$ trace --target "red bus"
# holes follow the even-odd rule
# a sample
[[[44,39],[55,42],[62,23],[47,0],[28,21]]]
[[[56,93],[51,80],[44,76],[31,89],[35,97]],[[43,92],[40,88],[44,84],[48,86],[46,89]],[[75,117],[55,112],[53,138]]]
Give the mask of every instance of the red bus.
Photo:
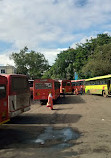
[[[8,121],[9,121],[8,108],[8,103],[7,88],[7,78],[3,76],[0,75],[0,124],[2,124]]]
[[[9,75],[2,75],[6,77],[7,77],[7,82],[8,82],[7,86],[8,94],[8,105],[9,113],[9,117],[14,117],[26,111],[30,110],[30,92],[28,80],[26,76],[25,75],[15,74],[11,74]]]
[[[36,79],[35,81],[34,79],[33,88],[33,99],[36,100],[40,100],[41,104],[44,103],[46,103],[47,102],[49,93],[52,93],[53,99],[54,100],[56,100],[60,95],[60,85],[59,81],[51,79]]]
[[[84,83],[85,79],[80,79],[82,80],[71,80],[72,85],[74,93],[77,88],[77,90],[79,94],[82,87],[83,91],[84,92],[85,92],[85,88]]]
[[[67,93],[71,94],[73,89],[72,88],[71,80],[59,80],[60,84],[60,93],[63,94],[61,93],[69,94]]]

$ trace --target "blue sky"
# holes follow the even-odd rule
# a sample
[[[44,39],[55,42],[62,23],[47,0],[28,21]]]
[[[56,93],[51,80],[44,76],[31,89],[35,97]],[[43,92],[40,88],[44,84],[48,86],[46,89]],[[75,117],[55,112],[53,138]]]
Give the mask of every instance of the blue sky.
[[[69,46],[74,48],[77,43],[85,42],[86,40],[91,38],[91,37],[95,38],[99,33],[107,33],[111,36],[111,0],[52,0],[17,0],[19,1],[13,0],[0,0],[0,65],[5,65],[7,64],[14,65],[14,62],[9,59],[9,55],[13,52],[17,52],[26,46],[31,50],[35,50],[35,51],[43,53],[48,60],[50,64],[53,64],[56,58],[57,54],[61,52],[62,50],[66,50]]]

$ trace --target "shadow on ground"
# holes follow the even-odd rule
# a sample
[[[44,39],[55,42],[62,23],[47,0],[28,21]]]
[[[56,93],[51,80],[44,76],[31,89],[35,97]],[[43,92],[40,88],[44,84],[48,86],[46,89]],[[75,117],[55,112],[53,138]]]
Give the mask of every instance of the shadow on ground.
[[[11,119],[8,123],[7,121],[7,124],[60,124],[71,123],[75,123],[79,121],[79,120],[82,116],[79,114],[59,114],[55,113],[53,114],[33,114],[21,115]]]
[[[60,99],[59,97],[55,103],[56,104],[78,104],[85,103],[85,100],[80,96],[82,95],[65,95],[65,96],[64,98],[61,94]]]

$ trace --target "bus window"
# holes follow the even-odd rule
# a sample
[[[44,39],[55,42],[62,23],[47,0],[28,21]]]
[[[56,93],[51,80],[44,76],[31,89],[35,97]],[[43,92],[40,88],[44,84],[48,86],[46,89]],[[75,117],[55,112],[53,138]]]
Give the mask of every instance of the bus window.
[[[4,85],[0,85],[0,98],[2,98],[6,97],[6,86]]]
[[[54,86],[56,90],[57,89],[59,88],[60,90],[60,83],[59,82],[55,82]]]
[[[3,76],[0,75],[0,124],[2,124],[8,121],[9,121],[9,115],[8,106],[8,102],[7,87],[7,78]]]
[[[35,85],[35,89],[51,89],[52,87],[52,83],[36,83]]]
[[[69,82],[67,82],[67,86],[70,86],[72,84]]]
[[[24,90],[23,91],[28,89],[29,87],[28,83],[27,78],[15,77],[13,77],[12,80],[12,91],[16,91],[15,92],[20,90],[20,91]]]
[[[66,82],[63,82],[62,86],[66,86]]]

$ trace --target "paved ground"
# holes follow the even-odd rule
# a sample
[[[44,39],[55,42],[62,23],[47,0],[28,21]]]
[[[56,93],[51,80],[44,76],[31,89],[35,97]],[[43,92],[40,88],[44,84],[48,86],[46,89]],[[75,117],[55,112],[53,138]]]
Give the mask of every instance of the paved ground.
[[[1,126],[0,129],[0,158],[47,158],[51,157],[55,158],[67,158],[71,157],[78,158],[111,158],[111,97],[105,98],[101,96],[93,95],[77,95],[79,96],[72,95],[68,95],[64,98],[60,98],[54,106],[54,110],[51,110],[44,105],[42,106],[37,102],[32,103],[31,110],[13,119],[8,123]]]

